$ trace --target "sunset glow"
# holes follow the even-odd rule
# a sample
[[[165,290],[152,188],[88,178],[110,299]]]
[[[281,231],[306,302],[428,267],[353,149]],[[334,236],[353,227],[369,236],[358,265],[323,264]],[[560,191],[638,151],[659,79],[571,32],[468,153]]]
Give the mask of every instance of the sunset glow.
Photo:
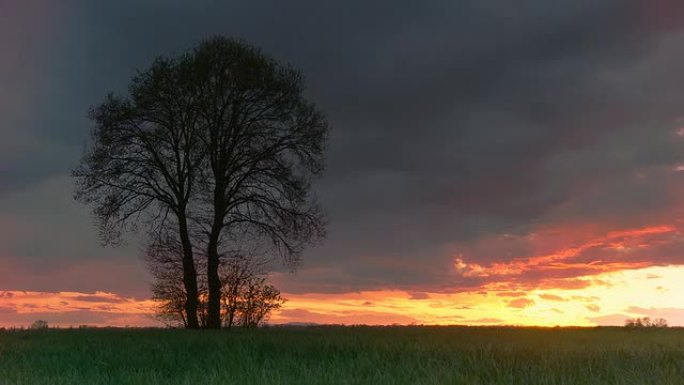
[[[684,287],[684,266],[665,262],[658,256],[684,240],[678,226],[656,225],[646,227],[606,231],[602,232],[592,226],[575,229],[541,228],[530,234],[501,236],[455,247],[459,252],[453,258],[450,274],[455,286],[438,290],[432,288],[404,290],[363,290],[356,292],[318,293],[282,293],[287,300],[283,309],[272,316],[270,323],[386,324],[537,325],[541,326],[570,325],[622,325],[627,318],[640,317],[665,318],[673,325],[684,325],[684,308],[680,300]],[[153,301],[122,296],[109,292],[82,293],[76,292],[31,292],[6,290],[0,293],[0,327],[26,326],[36,319],[46,319],[53,325],[63,327],[83,325],[102,326],[158,326],[162,324],[154,317],[155,305]],[[482,246],[491,251],[525,250],[539,254],[524,254],[504,260],[493,258],[491,263],[471,263],[469,255],[483,252]],[[297,275],[278,273],[272,277],[283,286],[297,280]]]
[[[380,324],[494,325],[580,326],[622,325],[627,318],[640,317],[665,318],[673,325],[684,326],[684,309],[681,305],[681,294],[684,290],[684,266],[662,266],[619,271],[590,276],[572,278],[572,282],[584,282],[587,286],[575,289],[561,288],[536,289],[527,291],[496,290],[500,284],[486,285],[476,290],[458,293],[410,293],[403,291],[381,291],[335,294],[284,294],[288,300],[283,309],[271,318],[271,323]],[[22,327],[38,319],[45,319],[55,326],[66,327],[84,324],[94,326],[149,326],[160,325],[154,318],[154,302],[123,298],[110,293],[47,293],[0,291],[0,312],[3,316],[0,327]]]
[[[606,273],[595,276],[573,278],[588,283],[586,287],[575,289],[538,289],[527,291],[497,291],[484,286],[481,290],[450,294],[430,293],[408,293],[399,291],[377,292],[367,292],[339,295],[288,295],[289,301],[283,311],[273,317],[273,322],[287,322],[300,321],[325,323],[410,324],[519,325],[560,326],[577,325],[585,326],[604,325],[622,325],[627,318],[648,316],[652,318],[664,317],[674,325],[684,325],[684,312],[679,295],[684,289],[684,267],[665,266]]]
[[[413,324],[512,325],[565,326],[620,325],[628,318],[639,317],[666,318],[674,325],[684,325],[684,309],[680,300],[684,287],[684,266],[671,265],[657,266],[653,261],[638,259],[621,261],[599,256],[590,261],[576,260],[589,250],[612,252],[623,255],[660,246],[681,236],[673,226],[655,226],[642,228],[607,232],[605,236],[592,238],[577,245],[541,255],[515,258],[508,262],[495,262],[488,265],[470,264],[461,256],[454,259],[453,277],[479,278],[482,282],[466,290],[426,291],[380,290],[330,294],[306,294],[284,293],[287,302],[282,310],[272,316],[271,323],[384,324]],[[52,325],[64,327],[84,324],[96,326],[151,326],[160,324],[154,318],[154,301],[121,297],[111,293],[98,292],[91,294],[68,292],[48,293],[38,292],[0,291],[0,326],[13,327],[25,325],[36,319],[48,319]],[[537,232],[533,238],[543,244],[544,235]],[[580,276],[571,274],[578,271],[583,272]],[[551,270],[550,278],[544,275]]]

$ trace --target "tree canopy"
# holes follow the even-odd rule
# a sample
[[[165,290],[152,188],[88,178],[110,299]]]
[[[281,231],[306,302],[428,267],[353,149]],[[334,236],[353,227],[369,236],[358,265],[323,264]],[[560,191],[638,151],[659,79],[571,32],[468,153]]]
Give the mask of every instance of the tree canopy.
[[[310,193],[310,179],[322,173],[329,126],[325,117],[304,95],[303,75],[289,64],[282,64],[244,41],[222,37],[215,37],[204,41],[187,53],[172,58],[160,57],[146,70],[133,77],[127,96],[110,95],[89,114],[95,124],[91,144],[74,174],[77,182],[76,199],[92,206],[105,243],[114,244],[120,240],[124,231],[144,226],[151,244],[169,244],[169,238],[174,239],[181,266],[183,287],[186,296],[183,306],[188,327],[198,328],[198,257],[203,259],[208,291],[207,327],[216,328],[221,326],[222,285],[219,271],[222,258],[239,250],[244,242],[270,245],[264,250],[291,264],[298,260],[306,245],[324,236],[325,228],[320,208]]]

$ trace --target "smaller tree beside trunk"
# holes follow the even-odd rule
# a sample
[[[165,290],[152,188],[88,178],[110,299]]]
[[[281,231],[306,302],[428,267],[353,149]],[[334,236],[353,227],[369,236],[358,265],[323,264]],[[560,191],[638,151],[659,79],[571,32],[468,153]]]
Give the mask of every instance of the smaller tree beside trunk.
[[[266,283],[266,279],[263,277],[250,277],[241,287],[241,295],[237,298],[236,314],[237,325],[244,327],[255,327],[260,326],[265,323],[272,312],[281,308],[284,301],[281,296],[280,291],[273,286]],[[224,323],[227,327],[231,327],[227,319]]]
[[[225,328],[238,327],[255,327],[263,325],[272,313],[280,308],[285,301],[277,288],[267,283],[267,259],[236,254],[222,257],[219,271],[222,286],[221,309],[221,323]],[[158,303],[157,318],[169,326],[187,326],[184,305],[187,295],[179,275],[182,271],[182,257],[174,241],[166,239],[148,247],[146,259],[155,281],[152,287],[153,299]],[[208,327],[208,286],[206,276],[206,266],[203,258],[198,258],[198,320],[202,328]]]

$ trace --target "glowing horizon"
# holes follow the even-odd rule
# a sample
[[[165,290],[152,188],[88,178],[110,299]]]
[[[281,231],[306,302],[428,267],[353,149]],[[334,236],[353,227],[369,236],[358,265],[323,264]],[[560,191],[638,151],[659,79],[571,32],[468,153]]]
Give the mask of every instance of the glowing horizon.
[[[684,266],[655,266],[637,269],[625,270],[567,279],[590,283],[584,287],[535,289],[526,291],[503,290],[493,283],[476,289],[457,293],[409,292],[400,290],[329,294],[302,294],[282,293],[287,301],[282,309],[271,317],[269,322],[274,324],[293,323],[388,325],[392,324],[465,325],[568,326],[622,325],[627,318],[640,317],[665,318],[671,326],[684,326],[684,308],[679,308],[679,293],[684,291]],[[48,293],[40,292],[2,291],[0,295],[0,327],[15,327],[26,326],[38,319],[44,319],[54,326],[63,327],[84,325],[97,326],[164,326],[154,319],[154,301],[140,300],[103,292],[89,293],[66,292]]]
[[[372,325],[398,324],[564,326],[622,325],[627,318],[641,317],[664,318],[673,326],[684,326],[684,309],[679,302],[679,293],[684,292],[684,265],[658,262],[657,258],[645,257],[663,247],[680,240],[681,234],[676,226],[659,225],[600,232],[576,231],[570,245],[552,245],[559,232],[549,228],[518,237],[533,243],[538,254],[516,257],[505,261],[495,260],[487,264],[471,263],[461,252],[453,257],[452,273],[453,279],[477,279],[476,283],[438,290],[427,287],[423,290],[383,289],[333,293],[282,293],[287,301],[281,310],[271,316],[270,323],[365,324]],[[93,293],[57,292],[1,291],[0,296],[0,326],[25,326],[37,319],[44,319],[54,326],[161,326],[154,316],[155,302],[148,299],[137,299],[100,291]],[[281,280],[298,278],[280,273],[274,275]],[[505,245],[512,240],[512,236],[504,236]],[[485,240],[490,246],[494,240]],[[588,262],[586,253],[592,256]]]

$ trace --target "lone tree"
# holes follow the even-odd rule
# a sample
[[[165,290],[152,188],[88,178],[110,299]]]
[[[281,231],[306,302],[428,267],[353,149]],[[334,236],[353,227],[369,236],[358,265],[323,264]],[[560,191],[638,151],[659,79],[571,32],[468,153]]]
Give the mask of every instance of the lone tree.
[[[273,253],[290,265],[298,261],[305,246],[324,235],[324,225],[319,207],[310,195],[310,179],[323,171],[328,124],[323,115],[304,96],[304,85],[301,73],[242,41],[217,36],[203,42],[193,50],[176,58],[158,58],[148,71],[140,72],[133,80],[128,97],[110,97],[90,114],[97,126],[93,134],[93,145],[74,174],[77,179],[77,199],[94,205],[105,242],[118,240],[124,227],[146,224],[154,243],[163,228],[174,228],[182,255],[183,288],[186,296],[183,307],[189,328],[199,327],[198,310],[197,257],[205,258],[208,296],[206,324],[208,328],[220,328],[222,285],[220,275],[221,257],[227,244],[234,251],[240,238],[258,239],[271,245]]]

